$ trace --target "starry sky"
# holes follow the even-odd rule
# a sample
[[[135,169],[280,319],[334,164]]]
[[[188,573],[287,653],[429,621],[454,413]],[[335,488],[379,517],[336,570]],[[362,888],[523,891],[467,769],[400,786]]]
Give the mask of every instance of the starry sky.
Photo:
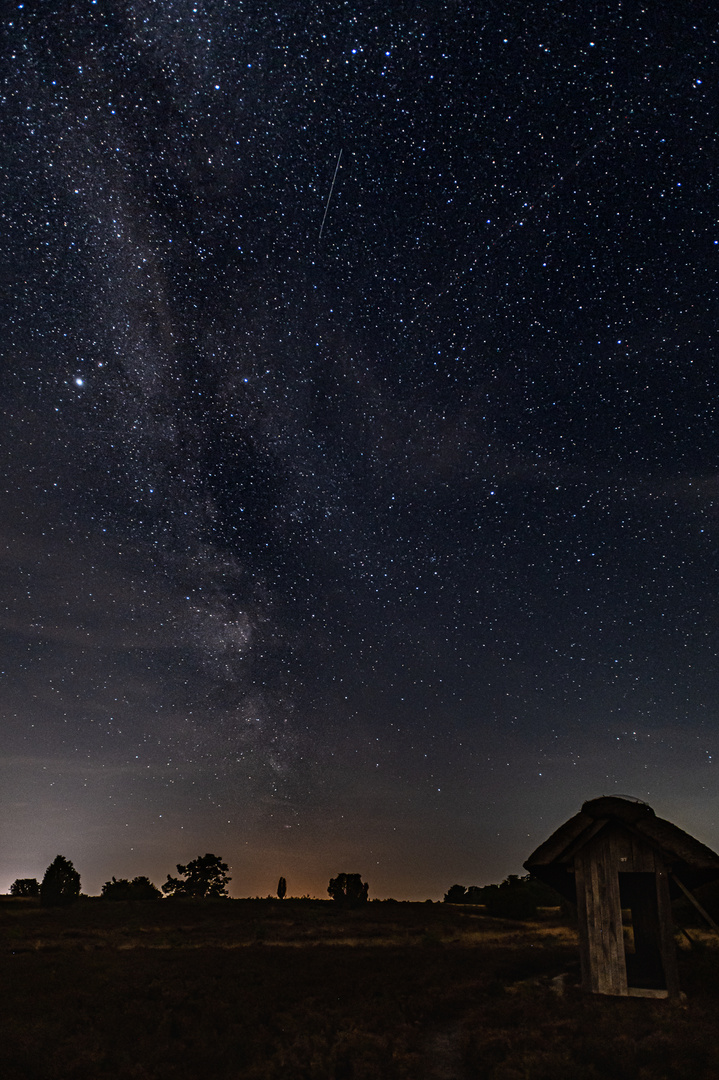
[[[457,0],[277,0],[52,0],[5,7],[2,71],[0,240],[2,244],[0,607],[0,892],[19,876],[40,876],[58,852],[73,860],[89,893],[110,877],[146,874],[159,884],[180,863],[211,850],[231,864],[233,896],[267,895],[284,874],[290,895],[324,895],[331,874],[361,871],[374,897],[440,898],[450,885],[500,881],[589,797],[632,794],[712,847],[719,848],[719,704],[717,578],[719,463],[714,356],[719,278],[717,17],[701,4],[551,2],[483,5]]]

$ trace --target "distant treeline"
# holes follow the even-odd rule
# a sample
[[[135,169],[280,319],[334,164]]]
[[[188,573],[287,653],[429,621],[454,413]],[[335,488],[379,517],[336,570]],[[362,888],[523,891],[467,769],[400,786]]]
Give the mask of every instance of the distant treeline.
[[[185,865],[177,864],[178,877],[169,876],[160,890],[145,876],[138,876],[132,879],[113,877],[102,886],[101,898],[110,901],[151,901],[166,898],[203,900],[228,898],[227,886],[231,879],[228,873],[228,865],[217,855],[206,853]],[[80,899],[80,876],[72,862],[59,854],[47,869],[41,883],[35,878],[18,878],[11,884],[10,895],[17,898],[38,898],[43,906],[64,906]],[[367,902],[369,887],[359,873],[341,873],[329,881],[327,892],[337,904],[349,907],[359,906]],[[281,902],[286,896],[287,884],[285,877],[280,876],[276,891]]]
[[[443,899],[444,903],[483,905],[486,914],[495,917],[524,919],[535,917],[538,908],[551,907],[560,907],[565,917],[572,920],[577,916],[574,907],[549,886],[530,875],[523,877],[511,875],[500,884],[494,884],[481,887],[455,884],[448,890]],[[681,927],[704,926],[705,922],[694,906],[682,895],[674,900],[672,907],[675,921]],[[695,889],[695,895],[705,910],[715,921],[719,921],[719,881]]]
[[[159,899],[163,896],[208,899],[227,897],[227,885],[230,881],[227,864],[214,854],[208,853],[185,865],[177,864],[178,877],[167,876],[167,880],[160,891],[146,876],[138,876],[131,880],[113,877],[102,886],[101,898],[113,901],[143,901]],[[79,874],[70,860],[59,854],[47,869],[41,883],[34,878],[15,879],[9,893],[14,897],[27,898],[39,897],[42,906],[65,906],[79,899],[81,886]]]
[[[483,887],[475,886],[466,887],[458,884],[452,885],[442,900],[446,903],[475,904],[484,906],[486,912],[489,916],[521,919],[534,917],[539,907],[556,907],[562,903],[562,898],[551,887],[528,875],[524,877],[512,874],[500,884],[491,884]]]

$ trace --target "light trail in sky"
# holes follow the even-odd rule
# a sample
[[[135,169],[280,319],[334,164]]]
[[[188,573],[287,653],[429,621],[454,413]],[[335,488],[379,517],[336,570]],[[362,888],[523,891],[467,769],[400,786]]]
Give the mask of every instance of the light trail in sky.
[[[337,160],[336,166],[325,209],[319,233],[319,239],[321,239],[323,230],[329,207],[342,155],[342,149],[340,149]]]

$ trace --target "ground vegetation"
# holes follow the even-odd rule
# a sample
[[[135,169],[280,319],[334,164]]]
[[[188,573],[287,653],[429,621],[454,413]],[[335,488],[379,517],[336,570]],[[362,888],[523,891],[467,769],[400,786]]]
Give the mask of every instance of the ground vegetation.
[[[490,918],[473,906],[370,902],[352,909],[328,900],[229,900],[221,904],[108,904],[97,898],[49,911],[30,901],[0,903],[0,980],[13,991],[4,998],[0,1069],[4,1080],[192,1080],[205,1075],[224,1080],[438,1080],[714,1080],[719,1073],[716,1013],[719,1006],[719,951],[715,938],[696,929],[679,950],[684,1002],[591,998],[580,993],[576,933],[554,912],[526,922]]]

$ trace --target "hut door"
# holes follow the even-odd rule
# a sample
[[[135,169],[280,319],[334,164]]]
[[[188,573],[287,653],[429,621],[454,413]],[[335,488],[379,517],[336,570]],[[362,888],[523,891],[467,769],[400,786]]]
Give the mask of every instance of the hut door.
[[[633,935],[633,946],[625,941],[625,950],[628,988],[666,989],[666,978],[662,962],[660,926],[658,910],[656,873],[652,872],[619,872],[619,879],[621,908],[630,910]]]

